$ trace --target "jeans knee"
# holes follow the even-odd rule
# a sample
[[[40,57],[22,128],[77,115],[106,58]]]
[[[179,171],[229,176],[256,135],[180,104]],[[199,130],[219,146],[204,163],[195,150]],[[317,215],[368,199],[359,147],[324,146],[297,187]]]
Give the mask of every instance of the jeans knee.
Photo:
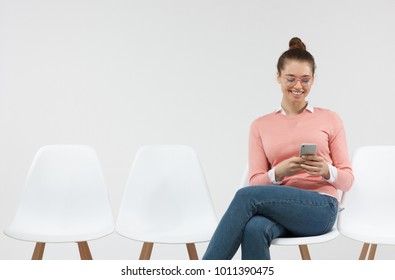
[[[276,224],[262,216],[253,216],[248,222],[245,227],[244,232],[244,238],[253,239],[258,240],[256,239],[260,239],[270,246],[271,241],[279,235],[280,235],[276,226]]]
[[[247,223],[244,230],[244,235],[247,236],[251,235],[253,236],[257,236],[262,234],[264,230],[263,227],[263,226],[256,217],[257,216],[253,216]]]
[[[268,240],[271,236],[270,231],[271,226],[272,228],[272,223],[268,220],[265,218],[261,216],[253,216],[247,223],[244,230],[244,236],[248,238],[251,238],[256,239],[256,238]]]
[[[252,193],[254,192],[255,187],[243,187],[236,192],[234,200],[241,200],[245,201],[251,199],[251,197],[253,197]]]

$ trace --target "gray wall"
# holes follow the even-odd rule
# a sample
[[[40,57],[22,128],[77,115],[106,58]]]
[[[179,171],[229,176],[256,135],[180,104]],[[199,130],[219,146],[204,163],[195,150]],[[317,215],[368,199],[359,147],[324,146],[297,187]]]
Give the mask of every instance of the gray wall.
[[[395,60],[395,2],[382,0],[368,1],[283,1],[143,0],[139,1],[81,0],[62,1],[56,0],[0,0],[0,165],[0,229],[4,229],[10,222],[15,212],[32,159],[39,147],[49,144],[89,144],[97,150],[101,161],[114,212],[116,217],[129,169],[138,148],[144,144],[186,144],[195,148],[202,162],[218,216],[222,216],[239,184],[247,157],[248,124],[257,117],[270,112],[281,103],[281,91],[275,79],[277,58],[286,48],[291,36],[300,36],[315,57],[318,65],[315,83],[309,99],[316,106],[329,108],[339,113],[346,128],[351,157],[358,146],[374,144],[394,144],[393,119]],[[93,257],[99,259],[137,259],[141,244],[114,234],[91,243]],[[356,259],[362,244],[342,237],[326,244],[316,245],[311,248],[312,257],[318,259]],[[34,244],[11,239],[0,234],[0,259],[30,259]],[[58,245],[50,244],[46,250],[45,259],[78,259],[77,245],[64,244]],[[185,246],[157,245],[154,249],[152,259],[187,259]],[[298,250],[292,247],[273,247],[272,256],[276,259],[299,259]],[[377,259],[393,259],[395,254],[392,246],[380,246],[377,253]],[[208,244],[199,244],[198,251],[201,256]]]

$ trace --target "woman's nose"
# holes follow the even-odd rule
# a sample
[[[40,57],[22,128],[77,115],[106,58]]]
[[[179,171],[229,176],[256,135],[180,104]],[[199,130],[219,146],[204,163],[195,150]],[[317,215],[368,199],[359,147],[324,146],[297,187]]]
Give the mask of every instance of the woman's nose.
[[[295,86],[294,84],[294,88],[296,88],[301,89],[302,87],[301,81],[297,80]]]

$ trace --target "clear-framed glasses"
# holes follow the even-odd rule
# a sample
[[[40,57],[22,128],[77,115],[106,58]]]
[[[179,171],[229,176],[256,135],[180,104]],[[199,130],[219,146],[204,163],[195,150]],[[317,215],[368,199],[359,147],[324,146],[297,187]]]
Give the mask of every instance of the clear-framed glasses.
[[[309,86],[311,81],[312,81],[312,77],[310,76],[297,77],[289,75],[286,75],[286,76],[282,78],[284,78],[288,86],[292,86],[296,85],[298,81],[299,81],[302,86],[305,87]]]

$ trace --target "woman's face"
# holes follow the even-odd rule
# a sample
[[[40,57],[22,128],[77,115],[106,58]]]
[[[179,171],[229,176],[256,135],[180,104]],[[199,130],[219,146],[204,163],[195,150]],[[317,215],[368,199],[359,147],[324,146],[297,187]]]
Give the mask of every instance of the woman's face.
[[[311,64],[305,61],[291,60],[287,60],[284,68],[281,72],[277,74],[277,79],[280,84],[283,95],[283,100],[289,102],[293,103],[304,102],[309,93],[314,80],[314,78]]]

